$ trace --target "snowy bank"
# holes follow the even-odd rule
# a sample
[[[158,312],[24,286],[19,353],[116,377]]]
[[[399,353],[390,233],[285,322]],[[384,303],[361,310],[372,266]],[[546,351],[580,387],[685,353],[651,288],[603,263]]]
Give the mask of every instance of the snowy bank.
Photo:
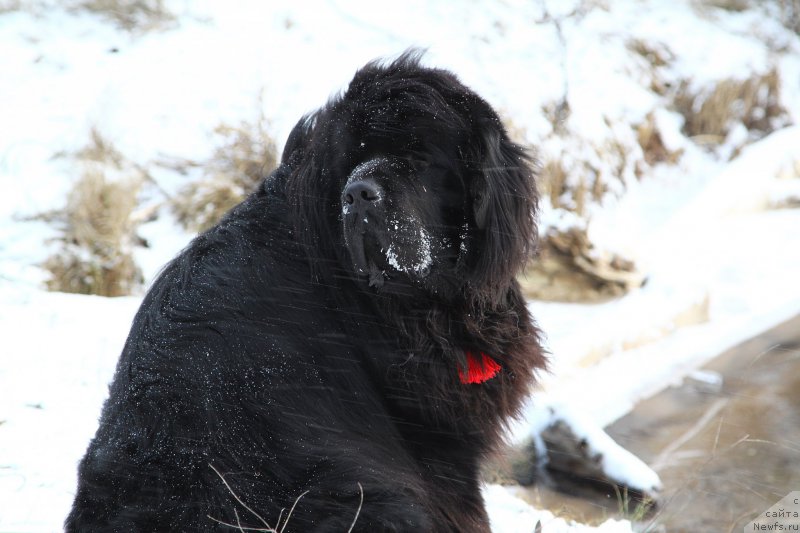
[[[566,403],[602,427],[621,417],[638,401],[675,382],[726,349],[800,313],[800,289],[792,265],[800,265],[800,217],[796,210],[765,210],[769,194],[787,162],[800,160],[800,127],[793,127],[778,131],[744,150],[740,157],[719,169],[704,188],[672,217],[643,237],[637,258],[647,265],[650,278],[645,288],[618,301],[592,306],[533,303],[529,305],[549,336],[550,350],[559,357],[552,375],[543,376],[543,390],[538,400],[544,405]],[[680,312],[706,300],[708,309],[706,319],[682,328],[673,324]],[[593,352],[604,346],[603,356],[591,358]]]

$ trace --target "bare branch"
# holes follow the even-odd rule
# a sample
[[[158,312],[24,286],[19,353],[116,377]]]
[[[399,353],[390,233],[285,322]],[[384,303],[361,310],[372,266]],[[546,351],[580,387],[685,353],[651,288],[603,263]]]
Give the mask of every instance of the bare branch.
[[[355,525],[360,514],[361,509],[363,504],[364,497],[364,493],[362,485],[358,482],[359,489],[360,493],[360,502],[356,514],[352,523],[347,533],[351,533]]]
[[[209,467],[217,474],[233,497],[234,497],[239,504],[240,504],[248,511],[261,521],[267,529],[261,529],[243,528],[246,529],[260,531],[268,531],[275,532],[276,530],[269,525],[266,520],[244,503],[239,497],[232,489],[221,473],[209,462]]]
[[[305,491],[297,497],[285,520],[283,525],[280,530],[280,533],[283,533],[284,530],[287,525],[290,518],[297,504],[301,498],[309,492],[310,491]],[[281,512],[282,513],[283,509]],[[279,521],[280,523],[280,518]]]

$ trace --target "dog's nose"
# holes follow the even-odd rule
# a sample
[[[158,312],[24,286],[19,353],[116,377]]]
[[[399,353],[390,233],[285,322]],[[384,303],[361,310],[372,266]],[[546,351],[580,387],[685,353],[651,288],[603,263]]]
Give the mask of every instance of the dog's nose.
[[[361,213],[378,203],[382,197],[382,191],[379,185],[368,179],[350,182],[345,188],[342,195],[344,204],[351,206],[357,212]]]

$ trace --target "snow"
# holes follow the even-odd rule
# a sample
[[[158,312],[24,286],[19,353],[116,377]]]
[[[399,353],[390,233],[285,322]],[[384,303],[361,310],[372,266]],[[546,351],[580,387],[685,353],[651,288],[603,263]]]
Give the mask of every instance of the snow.
[[[4,345],[0,370],[0,499],[0,531],[56,531],[73,499],[76,480],[76,466],[96,428],[100,407],[107,394],[106,385],[110,380],[131,320],[141,300],[135,297],[112,299],[44,292],[0,282],[0,335]]]
[[[629,521],[609,519],[596,527],[586,526],[573,521],[558,517],[546,510],[537,510],[519,498],[515,497],[508,488],[497,485],[488,485],[483,488],[483,495],[486,502],[493,531],[500,531],[508,533],[575,533],[601,532],[626,533],[634,531]],[[541,526],[540,531],[536,530],[537,524]]]
[[[652,275],[644,289],[619,301],[583,308],[574,305],[534,303],[530,305],[548,335],[550,351],[560,356],[555,362],[552,375],[543,376],[543,389],[538,399],[544,403],[565,401],[602,427],[622,416],[638,401],[679,380],[684,375],[728,348],[794,316],[800,311],[800,287],[796,282],[796,265],[800,265],[800,237],[797,210],[765,211],[718,218],[692,224],[691,218],[674,222],[686,226],[674,237],[683,236],[683,242],[673,243],[663,234],[659,242],[669,246],[651,266]],[[708,300],[708,322],[678,329],[672,322],[686,303]],[[580,360],[599,348],[609,353],[601,361],[590,366],[579,366]],[[596,388],[602,383],[602,393],[586,394]],[[574,335],[575,323],[580,324],[581,335]],[[671,334],[661,335],[665,328]]]
[[[553,361],[524,423],[515,427],[516,438],[535,436],[542,421],[563,418],[603,454],[609,471],[636,486],[655,486],[654,472],[615,444],[599,429],[625,414],[637,401],[679,380],[725,349],[800,312],[800,285],[795,281],[800,258],[800,209],[766,209],[800,193],[800,126],[774,132],[726,161],[748,133],[734,123],[723,146],[713,151],[696,145],[681,132],[683,119],[649,88],[653,77],[675,86],[685,80],[700,93],[725,78],[743,79],[776,67],[781,74],[781,101],[793,123],[800,122],[800,38],[781,27],[768,4],[739,13],[678,2],[595,3],[511,0],[476,4],[467,9],[454,0],[412,0],[401,5],[320,0],[298,6],[262,2],[166,1],[178,20],[165,30],[129,34],[87,12],[69,12],[45,0],[26,10],[0,12],[0,61],[9,75],[0,80],[0,330],[4,342],[0,368],[0,531],[58,531],[73,497],[76,465],[92,436],[113,369],[141,296],[111,299],[44,292],[41,262],[50,254],[54,228],[26,217],[61,206],[81,168],[68,156],[85,146],[94,127],[131,161],[148,167],[161,188],[173,193],[190,179],[152,164],[165,156],[203,161],[214,149],[213,129],[219,124],[249,120],[263,110],[275,139],[281,144],[297,120],[344,86],[357,68],[375,57],[393,56],[410,46],[428,48],[424,63],[451,69],[522,129],[525,139],[539,146],[539,159],[555,157],[568,167],[587,160],[606,177],[619,162],[609,158],[608,141],[619,140],[634,160],[642,155],[631,128],[651,115],[667,149],[683,152],[675,166],[657,165],[637,180],[631,160],[625,163],[622,181],[609,181],[610,194],[583,218],[543,203],[541,228],[586,227],[596,247],[632,258],[649,279],[645,287],[621,299],[598,306],[531,302],[530,309],[544,330]],[[487,486],[485,493],[494,532],[532,531],[538,519],[546,531],[632,531],[629,522],[611,520],[592,530],[533,508],[504,487]],[[167,215],[140,227],[152,247],[135,251],[147,281],[191,238]],[[542,109],[567,97],[570,111],[563,124],[570,138],[558,137]],[[662,52],[670,61],[655,69],[629,47],[637,39]],[[678,318],[689,308],[707,309],[707,321],[684,327]]]
[[[420,275],[424,276],[433,261],[431,253],[431,237],[421,225],[413,224],[419,226],[417,238],[415,242],[419,245],[415,251],[414,257],[406,258],[412,260],[408,263],[400,260],[393,248],[393,244],[390,244],[385,253],[388,264],[398,271],[410,274]],[[394,240],[394,233],[390,232],[390,240]],[[397,223],[394,227],[397,228]]]

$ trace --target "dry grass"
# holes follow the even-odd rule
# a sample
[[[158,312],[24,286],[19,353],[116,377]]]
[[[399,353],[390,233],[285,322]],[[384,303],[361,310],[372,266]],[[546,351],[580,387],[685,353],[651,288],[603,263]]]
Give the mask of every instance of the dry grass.
[[[501,109],[499,113],[502,124],[511,140],[520,145],[530,147],[530,146],[527,140],[527,129],[514,120],[506,111]]]
[[[532,261],[519,280],[527,297],[546,301],[591,302],[604,301],[621,296],[641,284],[642,278],[629,263],[618,257],[596,252],[585,231],[574,228],[564,232],[551,231],[541,237],[538,257]],[[631,174],[630,166],[641,161],[629,148],[626,143],[618,139],[609,139],[602,146],[576,149],[575,153],[585,153],[587,157],[576,160],[566,150],[556,155],[549,154],[542,165],[538,185],[542,196],[548,200],[552,208],[572,212],[580,219],[586,218],[594,205],[599,205],[612,191],[611,187],[624,187]]]
[[[638,272],[632,262],[614,254],[598,252],[588,238],[586,231],[578,228],[572,228],[565,231],[550,230],[540,241],[540,256],[528,265],[519,280],[525,295],[530,298],[547,301],[595,303],[609,300],[623,295],[631,290],[642,286],[645,281],[644,275]]]
[[[583,217],[591,204],[600,204],[608,194],[622,192],[629,181],[637,178],[640,157],[634,130],[628,125],[606,117],[607,134],[601,139],[586,138],[570,129],[569,119],[571,111],[567,102],[554,101],[541,107],[542,114],[552,126],[552,131],[541,140],[540,148],[537,152],[540,162],[540,171],[537,183],[542,196],[547,198],[552,207],[573,212]]]
[[[570,174],[561,158],[555,157],[546,157],[544,163],[538,162],[538,154],[535,148],[528,143],[526,129],[520,126],[508,116],[501,112],[501,118],[508,135],[513,141],[525,147],[531,153],[535,155],[538,167],[537,187],[543,196],[549,198],[551,205],[555,208],[566,209],[580,214],[584,213],[587,199],[599,200],[600,196],[591,196],[593,191],[600,190],[604,192],[605,188],[597,184],[598,179],[594,180],[592,187],[587,186],[581,173],[577,180],[570,180]],[[562,130],[563,117],[556,108],[557,104],[553,103],[549,106],[544,106],[542,110],[553,125],[554,130]],[[588,163],[584,163],[584,167],[589,168]],[[563,112],[568,113],[568,107]],[[577,185],[572,184],[577,181]]]
[[[643,283],[643,277],[636,272],[632,264],[619,257],[596,253],[585,231],[574,229],[563,233],[551,232],[544,236],[540,243],[540,253],[519,278],[525,295],[538,300],[594,302],[606,300],[620,296]],[[559,156],[549,155],[540,166],[537,184],[541,194],[548,199],[553,209],[563,209],[584,216],[590,203],[599,203],[609,191],[607,179],[617,179],[624,183],[626,171],[632,160],[631,149],[620,139],[611,139],[599,147],[591,147],[593,157],[589,160],[568,159],[563,152]],[[542,109],[551,119],[555,136],[568,135],[563,124],[569,110],[555,104]],[[503,115],[503,123],[510,137],[516,142],[525,145],[526,132],[507,116]]]
[[[559,209],[564,209],[574,212],[579,215],[584,215],[589,201],[599,201],[601,197],[595,197],[592,191],[604,189],[599,184],[599,174],[591,170],[589,165],[585,163],[581,166],[587,171],[577,173],[577,179],[570,180],[570,173],[560,158],[549,159],[543,164],[539,184],[542,194],[548,197],[553,207]],[[587,184],[587,178],[591,179],[592,184]]]
[[[562,135],[566,133],[565,124],[571,113],[568,100],[565,98],[558,101],[552,101],[543,105],[541,109],[543,114],[551,124],[553,131],[556,135]]]
[[[685,117],[684,133],[689,136],[711,144],[718,144],[724,141],[731,127],[737,122],[741,122],[751,132],[769,133],[786,121],[786,110],[780,105],[780,82],[778,73],[774,68],[763,74],[757,74],[745,80],[731,79],[722,80],[712,88],[695,92],[690,89],[687,82],[680,86],[674,99],[675,108]]]
[[[0,0],[0,14],[8,13],[17,11],[21,10],[23,6],[21,0]]]
[[[650,65],[655,68],[663,67],[669,65],[674,59],[674,54],[665,44],[649,42],[639,39],[632,39],[626,43],[627,48],[645,58]]]
[[[67,5],[70,10],[78,12],[89,12],[99,16],[113,23],[121,29],[132,32],[134,31],[141,32],[164,28],[175,22],[175,16],[167,9],[163,0],[73,0]]]
[[[666,79],[663,73],[663,68],[668,66],[675,60],[675,55],[672,51],[665,43],[646,41],[639,39],[631,39],[626,44],[628,49],[642,57],[648,63],[650,78],[650,83],[649,87],[652,92],[661,96],[666,95],[672,87],[671,83]]]
[[[141,282],[141,273],[131,254],[135,238],[135,229],[131,223],[140,184],[138,180],[119,182],[109,181],[102,172],[96,169],[85,171],[70,193],[65,209],[51,214],[51,219],[61,226],[60,249],[46,260],[42,266],[50,273],[50,279],[46,283],[48,290],[75,293],[114,296],[129,295]]]
[[[694,0],[694,5],[701,13],[715,8],[733,12],[741,12],[753,9],[765,9],[770,15],[774,15],[786,28],[796,33],[800,34],[800,0]]]
[[[240,516],[236,508],[233,509],[236,520],[236,524],[225,522],[211,516],[207,515],[209,519],[218,524],[245,533],[245,531],[254,531],[266,533],[284,533],[298,502],[309,492],[308,490],[300,494],[295,500],[285,519],[283,516],[284,509],[281,510],[277,518],[275,527],[270,526],[268,522],[264,518],[245,503],[234,491],[224,476],[219,470],[209,463],[209,466],[220,479],[228,491],[238,504],[259,521],[261,525],[255,527],[242,525]],[[351,533],[356,524],[363,506],[364,494],[363,488],[360,482],[357,482],[360,495],[360,501],[353,520],[347,532]]]
[[[129,295],[142,281],[141,272],[133,260],[132,251],[139,239],[135,233],[139,221],[135,215],[138,194],[145,174],[138,168],[127,163],[119,152],[95,130],[92,130],[90,143],[83,149],[73,155],[84,167],[82,174],[71,190],[64,208],[37,217],[59,226],[58,250],[41,265],[51,274],[46,283],[47,290],[107,296]],[[124,175],[124,178],[109,179],[110,174]]]
[[[278,155],[275,143],[266,130],[266,122],[262,114],[254,123],[245,122],[236,127],[223,124],[215,128],[215,132],[223,141],[209,160],[200,163],[188,160],[179,162],[178,167],[199,167],[203,169],[203,177],[183,188],[177,196],[171,200],[171,207],[179,223],[189,231],[202,231],[216,224],[226,212],[243,200],[277,164]]]
[[[716,8],[734,12],[741,12],[746,10],[751,7],[751,0],[695,0],[694,5],[700,9],[711,8]]]
[[[548,159],[542,166],[538,183],[540,190],[543,195],[548,197],[553,208],[566,208],[563,204],[562,199],[569,189],[567,182],[568,175],[563,163],[560,159]]]
[[[613,486],[617,498],[618,514],[620,519],[627,520],[633,523],[639,523],[645,520],[656,508],[656,501],[648,497],[641,499],[629,494],[628,488],[624,487],[621,491],[617,485]],[[651,524],[652,527],[657,524]]]
[[[777,0],[780,7],[780,11],[781,21],[784,26],[794,32],[800,35],[800,0]]]
[[[620,139],[609,139],[599,146],[590,145],[586,148],[578,142],[575,146],[590,154],[586,159],[575,160],[564,152],[557,155],[549,154],[542,164],[538,184],[541,194],[549,199],[551,205],[555,208],[568,210],[580,216],[586,215],[590,204],[598,204],[613,190],[619,191],[631,176],[637,176],[637,161],[629,146]]]
[[[120,169],[127,164],[125,157],[116,148],[113,144],[101,134],[97,128],[90,129],[90,139],[87,145],[71,155],[77,159],[86,162],[92,162],[111,166],[116,169]]]
[[[637,140],[642,150],[645,162],[650,165],[661,163],[676,164],[683,153],[683,150],[672,151],[668,149],[665,145],[660,132],[656,126],[654,115],[650,112],[646,117],[644,122],[637,126]]]

